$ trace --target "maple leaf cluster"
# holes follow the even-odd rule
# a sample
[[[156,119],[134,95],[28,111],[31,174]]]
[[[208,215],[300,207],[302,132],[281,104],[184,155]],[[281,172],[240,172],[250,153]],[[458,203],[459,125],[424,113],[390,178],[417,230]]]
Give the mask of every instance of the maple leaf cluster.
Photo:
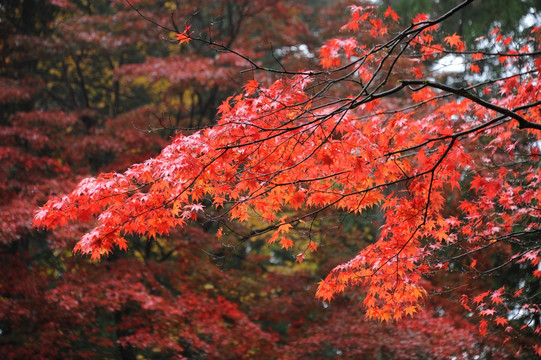
[[[7,165],[0,173],[8,180],[0,185],[4,202],[0,237],[10,277],[2,285],[0,312],[10,325],[9,333],[26,335],[23,323],[50,324],[24,338],[38,339],[48,347],[5,345],[10,357],[58,357],[54,350],[77,344],[78,353],[67,350],[70,357],[119,353],[126,357],[157,352],[173,356],[220,358],[225,352],[236,358],[271,358],[279,353],[295,358],[317,357],[322,354],[354,358],[369,354],[408,359],[423,353],[433,357],[474,356],[486,352],[501,358],[540,353],[539,295],[541,171],[539,164],[541,85],[538,80],[541,31],[536,28],[519,40],[495,28],[485,40],[472,45],[456,33],[445,33],[443,24],[473,2],[466,0],[438,17],[418,13],[404,28],[401,17],[390,7],[350,5],[348,21],[324,43],[299,45],[311,32],[303,19],[314,14],[296,2],[262,0],[241,5],[220,2],[200,15],[210,18],[208,31],[188,6],[144,1],[102,5],[107,12],[66,0],[43,5],[61,25],[37,21],[34,36],[14,34],[7,44],[13,56],[25,56],[30,69],[50,69],[38,80],[0,78],[0,86],[7,89],[0,102],[9,104],[0,155]],[[437,70],[439,61],[450,54],[465,60],[465,74],[454,76]],[[365,340],[374,334],[391,334],[400,341],[384,350]],[[188,20],[181,32],[168,11],[177,11]],[[32,52],[43,34],[50,34],[37,55]],[[134,21],[128,36],[119,30],[126,21]],[[214,22],[222,12],[232,24]],[[68,53],[60,58],[51,57],[60,47]],[[161,33],[174,34],[169,45]],[[66,248],[90,257],[72,256]],[[47,100],[55,106],[38,109]],[[273,60],[260,55],[272,50]],[[270,39],[281,45],[275,52]],[[497,50],[481,48],[488,42]]]
[[[535,105],[540,97],[540,85],[528,77],[510,76],[502,86],[504,96],[492,99],[491,105],[465,90],[418,80],[403,80],[394,88],[382,89],[382,84],[370,90],[390,53],[381,51],[382,47],[368,49],[351,38],[345,41],[333,39],[321,48],[321,65],[332,69],[355,54],[359,59],[352,63],[367,83],[360,94],[329,103],[324,101],[341,79],[331,82],[328,89],[312,90],[314,77],[305,72],[278,80],[266,88],[254,79],[248,82],[241,94],[227,98],[219,108],[220,118],[215,126],[187,136],[180,135],[155,158],[133,166],[122,174],[106,174],[84,180],[71,195],[49,201],[36,215],[35,224],[52,228],[72,220],[82,220],[97,216],[98,226],[80,240],[74,249],[97,259],[117,247],[125,249],[125,236],[164,236],[177,226],[182,226],[202,212],[201,202],[205,199],[213,200],[220,217],[228,216],[231,220],[246,221],[255,214],[269,226],[263,232],[274,232],[268,243],[277,241],[287,250],[295,245],[287,235],[294,224],[300,224],[302,219],[330,206],[353,215],[380,206],[386,219],[377,242],[363,249],[355,258],[337,267],[320,284],[317,295],[327,301],[354,284],[368,287],[365,303],[368,317],[385,321],[417,313],[426,293],[422,285],[422,276],[446,267],[430,263],[440,249],[467,238],[468,249],[487,246],[497,239],[515,239],[513,228],[521,224],[524,235],[536,234],[540,228],[531,220],[539,217],[539,169],[534,162],[528,162],[528,148],[522,148],[519,155],[507,151],[510,161],[521,157],[523,169],[520,174],[501,166],[498,177],[480,176],[488,165],[479,152],[480,135],[492,137],[484,151],[497,150],[512,138],[534,145],[539,113]],[[436,25],[423,16],[414,19],[412,39],[402,32],[404,40],[418,47],[424,58],[437,56],[432,43]],[[463,214],[460,219],[451,221],[444,211],[448,192],[463,187],[463,174],[479,174],[471,183],[479,195],[460,201],[457,208]],[[426,106],[432,113],[413,117],[411,112],[394,108],[378,99],[407,88],[411,89],[412,106]],[[354,7],[351,21],[365,23],[378,37],[385,34],[375,9]],[[497,111],[508,117],[508,109],[524,109],[514,117],[520,127],[531,127],[523,141],[516,123],[497,116]],[[279,214],[289,208],[299,209],[303,203],[309,211],[304,216],[277,219]],[[444,37],[451,51],[463,52],[466,48],[458,35]],[[446,94],[435,90],[465,96],[466,100],[437,100]],[[536,64],[530,64],[528,74],[537,73]],[[385,15],[396,20],[389,9]],[[398,44],[396,36],[390,44]],[[345,26],[355,32],[357,27]],[[393,67],[387,69],[389,78]]]

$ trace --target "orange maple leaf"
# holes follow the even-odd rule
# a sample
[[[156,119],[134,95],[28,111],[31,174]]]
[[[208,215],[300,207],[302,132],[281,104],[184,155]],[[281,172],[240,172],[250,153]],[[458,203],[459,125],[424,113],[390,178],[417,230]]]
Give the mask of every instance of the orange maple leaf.
[[[254,79],[251,80],[242,87],[245,89],[245,93],[246,95],[250,95],[254,93],[257,88],[259,87],[259,83]]]
[[[190,35],[189,30],[191,27],[191,25],[186,25],[183,33],[180,33],[176,34],[175,39],[178,40],[179,40],[179,45],[181,45],[184,43],[189,43],[191,39]]]
[[[416,305],[412,305],[407,307],[406,306],[405,311],[404,309],[406,315],[408,315],[413,316],[418,310]]]
[[[460,36],[455,33],[452,35],[444,38],[444,42],[448,43],[450,46],[455,48],[456,50],[461,51],[465,49],[464,43],[462,41]]]
[[[280,245],[281,244],[283,248],[288,249],[294,245],[294,244],[292,240],[285,237],[282,237],[280,241]]]
[[[220,106],[218,106],[218,109],[217,114],[223,113],[221,114],[227,114],[231,109],[231,107],[229,103],[229,99],[225,100],[224,100]]]
[[[115,242],[120,250],[127,250],[128,246],[127,245],[127,240],[125,239],[126,238],[120,237],[116,239]]]

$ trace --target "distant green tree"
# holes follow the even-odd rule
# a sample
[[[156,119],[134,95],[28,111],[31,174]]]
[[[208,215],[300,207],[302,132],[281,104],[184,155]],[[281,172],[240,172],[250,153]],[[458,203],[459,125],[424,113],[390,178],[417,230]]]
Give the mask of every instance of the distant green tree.
[[[500,28],[503,33],[508,33],[513,32],[516,38],[520,33],[520,21],[526,14],[530,14],[541,23],[541,2],[538,0],[517,0],[513,1],[503,0],[480,0],[474,2],[468,7],[461,10],[453,17],[453,21],[446,22],[441,24],[444,31],[451,34],[456,33],[461,36],[467,44],[471,44],[477,37],[486,36],[487,32],[487,24]],[[414,16],[419,13],[425,13],[430,14],[432,18],[437,15],[441,14],[447,10],[449,6],[449,1],[441,0],[384,0],[382,4],[386,7],[390,5],[402,17],[401,21],[405,24],[409,23]]]

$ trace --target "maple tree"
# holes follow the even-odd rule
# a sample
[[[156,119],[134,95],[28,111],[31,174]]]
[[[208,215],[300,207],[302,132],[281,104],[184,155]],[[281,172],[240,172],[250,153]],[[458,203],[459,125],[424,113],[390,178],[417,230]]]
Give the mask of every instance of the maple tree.
[[[187,54],[192,60],[185,69],[177,69],[177,46],[163,41],[160,32],[123,2],[38,1],[26,0],[1,5],[0,12],[3,38],[0,86],[1,135],[0,154],[3,161],[0,186],[0,256],[5,272],[0,283],[0,352],[3,358],[16,359],[39,358],[112,358],[159,357],[220,358],[224,352],[236,358],[271,355],[276,346],[276,335],[264,329],[239,309],[240,302],[223,290],[212,292],[207,285],[216,284],[225,276],[200,253],[200,245],[213,242],[204,232],[189,229],[174,236],[175,242],[151,242],[144,238],[132,238],[132,254],[112,256],[105,262],[96,264],[71,256],[74,240],[88,230],[88,226],[73,224],[53,233],[35,232],[31,225],[35,208],[49,197],[65,192],[90,173],[120,169],[154,155],[163,147],[176,126],[195,127],[210,121],[221,93],[235,88],[230,83],[240,68],[227,54],[218,57],[202,48]],[[281,15],[265,2],[253,2],[238,6],[229,2],[213,3],[217,8],[200,16],[202,23],[219,13],[229,14],[230,18],[221,22],[215,34],[233,43],[259,30],[259,17]],[[168,19],[175,3],[162,4],[151,1],[137,1],[138,6]],[[268,37],[285,46],[289,44],[278,37]],[[237,28],[244,22],[248,31],[239,33]],[[216,66],[220,67],[220,74],[210,71]],[[163,129],[154,135],[151,130],[158,127]],[[292,16],[296,7],[288,5]],[[181,9],[188,14],[194,7]],[[284,24],[296,18],[283,19]]]
[[[3,159],[2,258],[10,274],[2,283],[0,346],[12,358],[43,357],[155,357],[220,358],[224,353],[236,358],[283,358],[370,357],[530,356],[539,350],[539,129],[539,28],[529,28],[522,38],[492,28],[485,43],[467,43],[456,33],[437,29],[473,1],[466,1],[433,18],[421,13],[402,27],[400,14],[388,6],[352,5],[344,25],[336,14],[346,8],[340,1],[316,12],[318,21],[334,20],[316,32],[332,39],[319,45],[309,8],[294,1],[260,1],[250,2],[167,2],[162,5],[151,1],[96,3],[52,1],[39,6],[33,0],[2,8],[3,26],[11,26],[4,50],[10,55],[2,65]],[[467,72],[460,79],[435,70],[434,64],[447,53],[462,57]],[[73,192],[52,199],[37,212],[33,225],[55,231],[37,232],[29,225],[36,205],[75,187]],[[228,264],[226,272],[214,267],[199,249]],[[321,279],[316,298],[305,290]],[[69,254],[72,247],[99,263]],[[206,233],[190,224],[202,223]],[[109,171],[88,179],[86,174]],[[494,67],[505,69],[495,77]]]

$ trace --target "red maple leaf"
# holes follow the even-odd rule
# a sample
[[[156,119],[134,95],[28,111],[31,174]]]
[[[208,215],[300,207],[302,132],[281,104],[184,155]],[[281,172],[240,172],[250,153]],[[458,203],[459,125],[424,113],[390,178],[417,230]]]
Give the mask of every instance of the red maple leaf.
[[[391,17],[395,22],[398,22],[400,18],[396,13],[396,12],[392,10],[390,6],[389,5],[386,11],[385,11],[384,15],[387,19],[387,17]]]
[[[419,68],[415,67],[414,69],[413,67],[413,72],[416,78],[420,79],[423,78],[423,74],[421,70]]]
[[[191,39],[190,35],[189,30],[191,27],[191,25],[186,25],[183,33],[180,33],[176,34],[175,39],[178,40],[179,40],[179,45],[181,45],[185,43],[189,43]]]
[[[475,297],[473,300],[474,303],[478,304],[483,301],[484,298],[489,295],[490,291],[487,291]]]
[[[480,73],[481,70],[479,66],[474,64],[470,65],[470,70],[474,73]]]
[[[486,336],[487,334],[487,321],[483,319],[483,320],[480,321],[479,329],[479,333],[483,336]]]

